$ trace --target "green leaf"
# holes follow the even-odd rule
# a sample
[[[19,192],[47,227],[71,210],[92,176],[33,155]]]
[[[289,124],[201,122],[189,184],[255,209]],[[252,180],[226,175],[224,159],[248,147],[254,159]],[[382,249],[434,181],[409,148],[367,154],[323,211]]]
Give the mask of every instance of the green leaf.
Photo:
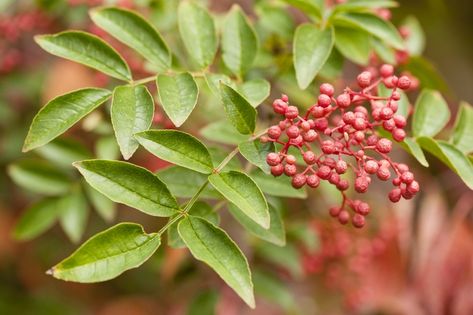
[[[171,65],[171,54],[166,44],[157,30],[140,15],[131,11],[115,7],[105,7],[97,9],[90,10],[90,15],[94,23],[96,24],[121,42],[137,51],[141,55],[156,66],[161,70],[167,70]]]
[[[438,91],[424,89],[418,97],[416,102],[413,116],[412,127],[413,134],[415,137],[424,136],[434,136],[442,130],[448,122],[450,118],[450,111],[446,102]]]
[[[212,63],[218,47],[218,42],[214,22],[212,17],[207,10],[199,5],[188,1],[185,1],[180,3],[178,10],[178,21],[179,31],[187,51],[196,62],[200,68],[206,68]]]
[[[119,158],[120,154],[120,150],[118,146],[117,142],[114,136],[106,136],[99,138],[96,143],[95,146],[96,157],[99,159],[115,160]]]
[[[209,124],[199,131],[206,139],[224,144],[237,145],[242,142],[248,139],[248,137],[239,133],[234,127],[225,120],[221,121],[217,121]]]
[[[30,191],[41,194],[48,195],[57,195],[65,193],[70,189],[70,181],[69,177],[56,167],[43,161],[33,160],[24,160],[8,166],[8,173],[12,180],[18,185]]]
[[[188,307],[186,315],[216,315],[216,308],[219,297],[219,294],[217,290],[209,290],[202,292],[200,292],[193,298]]]
[[[144,232],[142,226],[132,223],[120,223],[92,237],[81,246],[70,256],[55,266],[50,269],[47,273],[58,279],[84,283],[91,283],[104,281],[115,278],[127,270],[138,267],[142,264],[156,251],[160,244],[160,235],[156,233],[148,234]]]
[[[407,118],[408,117],[410,104],[409,100],[405,92],[399,89],[398,88],[397,93],[398,91],[401,97],[399,101],[397,101],[398,105],[398,109],[396,113],[397,114],[401,115]],[[380,84],[378,87],[378,92],[379,96],[385,97],[389,97],[391,94],[392,90],[386,88],[384,84]]]
[[[24,241],[33,239],[41,234],[53,226],[57,219],[59,214],[58,199],[54,198],[47,198],[49,199],[44,199],[30,207],[21,217],[14,229],[13,234],[15,239]]]
[[[454,130],[450,140],[459,150],[466,154],[473,151],[473,107],[469,104],[465,102],[460,103],[460,108],[457,114],[456,119]]]
[[[212,186],[216,188],[225,198],[236,205],[241,211],[255,222],[260,225],[265,229],[269,228],[270,222],[270,218],[268,210],[268,206],[265,198],[257,184],[247,175],[243,173],[234,171],[211,174],[208,179]]]
[[[256,79],[250,80],[245,82],[239,86],[238,86],[237,90],[241,93],[241,95],[245,97],[253,107],[257,107],[259,105],[265,100],[267,99],[270,94],[270,83],[263,79]]]
[[[207,174],[213,172],[213,166],[210,155],[206,147],[196,138],[189,134],[175,130],[151,130],[134,135],[144,148],[153,154],[162,159],[171,163],[191,169],[201,173]]]
[[[342,13],[335,16],[334,24],[342,26],[355,27],[365,31],[375,36],[381,40],[392,46],[397,49],[401,50],[405,48],[403,41],[397,30],[390,22],[383,19],[373,14],[369,13]]]
[[[270,167],[266,162],[266,158],[267,154],[275,150],[273,142],[262,143],[258,140],[254,140],[252,141],[247,141],[243,142],[238,145],[240,153],[250,162],[261,169],[263,171],[268,174],[270,173]]]
[[[370,42],[370,35],[362,31],[355,29],[343,27],[335,27],[335,44],[339,52],[346,58],[358,64],[363,65],[367,65],[369,60],[371,47]]]
[[[333,48],[331,53],[329,57],[324,65],[320,71],[318,75],[326,80],[332,81],[337,79],[342,73],[345,59],[337,49]],[[310,92],[306,90],[307,94],[311,97]]]
[[[117,51],[97,36],[88,33],[77,31],[67,31],[52,35],[45,35],[35,36],[35,41],[46,51],[54,55],[77,62],[95,69],[115,78],[126,81],[132,81],[132,76],[129,67]]]
[[[301,89],[306,89],[321,69],[330,56],[334,43],[334,36],[332,27],[321,30],[316,26],[312,24],[302,24],[296,29],[293,46],[293,59],[297,82]]]
[[[419,22],[415,16],[408,16],[402,23],[402,27],[405,27],[408,31],[408,35],[405,40],[406,48],[410,55],[415,56],[420,56],[424,50],[425,46],[425,35]]]
[[[258,40],[255,32],[244,13],[238,5],[234,5],[225,19],[222,34],[222,57],[225,64],[232,72],[238,76],[242,76],[252,65],[257,53],[258,47]]]
[[[269,206],[270,221],[270,225],[269,229],[263,229],[260,225],[256,224],[251,220],[244,214],[243,214],[239,208],[232,204],[229,204],[229,211],[238,222],[248,231],[259,238],[279,246],[284,246],[286,243],[286,239],[284,227],[282,219],[280,213],[273,206]]]
[[[160,74],[157,79],[157,83],[160,103],[168,116],[176,127],[180,127],[187,119],[193,110],[197,102],[199,92],[198,87],[193,77],[189,72],[173,75]]]
[[[201,173],[185,168],[178,166],[172,166],[159,171],[158,176],[167,186],[174,196],[182,198],[191,198],[207,180],[207,176]],[[217,199],[222,198],[221,194],[216,191],[213,187],[207,186],[203,191],[200,196],[204,198]]]
[[[429,165],[421,148],[417,142],[415,142],[415,139],[407,137],[404,139],[404,143],[406,147],[408,152],[416,158],[419,163],[425,167],[428,167]]]
[[[116,214],[116,204],[108,198],[88,184],[85,186],[85,191],[90,201],[97,212],[106,222],[111,222],[115,218]]]
[[[218,214],[214,211],[211,206],[204,202],[200,201],[196,201],[192,206],[190,210],[189,209],[189,214],[195,217],[199,217],[217,226],[219,222],[219,218]],[[174,224],[169,227],[167,231],[168,241],[168,245],[174,248],[181,248],[185,247],[185,245],[178,233],[177,224]]]
[[[87,222],[88,212],[88,207],[87,202],[84,196],[79,188],[75,187],[72,192],[63,197],[59,200],[60,214],[60,223],[64,231],[69,238],[73,243],[79,242],[85,230]]]
[[[411,56],[408,61],[403,67],[403,70],[409,71],[412,75],[419,79],[420,85],[424,88],[434,89],[443,92],[449,92],[449,88],[446,82],[435,66],[431,62],[424,58],[419,56]]]
[[[228,76],[224,74],[216,73],[206,73],[205,75],[205,79],[208,86],[212,93],[216,96],[220,96],[220,82],[224,83],[224,84],[236,89],[237,87],[234,81]]]
[[[24,144],[23,148],[23,152],[31,150],[47,143],[66,131],[81,119],[107,100],[111,96],[111,92],[103,89],[89,88],[78,90],[57,97],[47,103],[38,113],[34,118]]]
[[[247,260],[241,251],[225,232],[212,224],[200,218],[189,216],[179,222],[178,228],[179,234],[195,258],[208,264],[251,308],[255,307],[251,275]]]
[[[43,157],[56,164],[69,168],[74,161],[88,159],[92,157],[92,153],[88,151],[88,149],[79,142],[72,139],[68,139],[58,138],[45,145],[41,147],[37,148],[37,153]]]
[[[461,151],[451,144],[444,141],[436,141],[435,139],[428,137],[420,137],[416,140],[421,146],[421,147],[429,152],[438,158],[455,172],[465,183],[470,189],[473,189],[473,165],[471,161]]]
[[[293,311],[297,308],[296,307],[294,298],[286,282],[283,282],[268,274],[257,271],[253,273],[253,278],[255,289],[256,294],[266,299],[271,302],[281,306],[288,311],[287,314],[299,314],[300,312]],[[289,310],[293,310],[292,312]]]
[[[358,11],[360,10],[365,11],[370,9],[385,8],[390,8],[397,7],[398,3],[394,1],[384,0],[350,0],[340,4],[335,7],[335,12],[350,11]]]
[[[389,64],[395,64],[397,63],[394,49],[393,49],[380,40],[376,38],[372,37],[374,38],[371,38],[371,44],[377,56],[383,61]]]
[[[232,125],[242,134],[249,134],[253,133],[255,128],[256,122],[256,111],[247,100],[231,87],[222,83],[220,85],[220,90],[221,100],[223,104],[228,117]]]
[[[114,131],[119,147],[124,159],[128,160],[138,148],[139,144],[134,137],[136,133],[148,130],[151,126],[154,114],[154,102],[152,96],[143,84],[138,86],[120,86],[116,87],[113,93],[113,97],[111,109],[111,118]]]
[[[165,184],[156,176],[144,168],[126,162],[102,160],[89,160],[74,163],[74,165],[84,177],[90,185],[113,201],[130,206],[150,215],[155,216],[166,217],[175,214],[179,209],[177,202],[171,194]]]
[[[266,261],[270,262],[279,267],[281,267],[290,272],[293,277],[299,280],[303,274],[302,266],[301,261],[302,258],[300,249],[296,248],[292,243],[288,243],[283,247],[268,243],[261,243],[257,248],[257,253],[261,256],[263,256]]]
[[[255,172],[251,174],[252,179],[256,182],[263,192],[269,195],[280,197],[284,197],[305,199],[307,197],[307,193],[305,189],[296,189],[292,187],[291,183],[289,178],[281,177],[277,177],[269,176],[261,172]]]
[[[219,146],[215,146],[213,147],[209,147],[209,151],[211,155],[212,161],[214,165],[220,165],[223,160],[226,159],[230,152],[230,151],[225,148]],[[236,157],[234,157],[229,160],[228,160],[226,164],[222,170],[224,171],[233,170],[238,170],[242,169],[242,165],[240,160]]]
[[[308,14],[317,18],[321,18],[322,16],[321,8],[317,3],[316,1],[310,0],[282,0],[285,2],[299,9],[304,13]]]

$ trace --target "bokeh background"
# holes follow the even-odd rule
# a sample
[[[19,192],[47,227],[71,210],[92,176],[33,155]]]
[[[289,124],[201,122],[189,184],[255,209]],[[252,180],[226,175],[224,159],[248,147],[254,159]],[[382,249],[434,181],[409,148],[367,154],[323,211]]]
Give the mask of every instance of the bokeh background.
[[[387,210],[386,200],[376,196],[376,191],[369,198],[385,214],[377,218],[379,227],[358,232],[331,224],[323,210],[329,202],[321,195],[313,195],[306,202],[292,201],[286,207],[309,210],[310,216],[294,215],[297,222],[288,228],[293,242],[283,250],[265,247],[250,252],[256,272],[257,311],[249,311],[238,299],[208,268],[195,264],[186,250],[172,250],[164,246],[143,266],[106,283],[87,285],[60,282],[46,275],[45,271],[76,248],[57,226],[33,241],[17,242],[11,236],[13,227],[24,210],[36,197],[15,186],[7,175],[7,167],[14,161],[25,158],[20,149],[29,124],[41,105],[58,94],[85,86],[106,84],[105,78],[78,65],[52,57],[40,50],[33,40],[34,34],[55,32],[69,28],[90,30],[86,2],[98,4],[102,1],[28,0],[0,0],[0,174],[0,314],[207,314],[207,305],[217,304],[217,314],[387,314],[473,314],[473,193],[449,170],[429,155],[432,168],[415,167],[424,188],[420,197]],[[415,15],[425,31],[427,44],[425,54],[445,80],[444,93],[454,113],[460,100],[473,102],[473,2],[468,0],[401,0],[399,8],[393,11],[393,21],[399,21],[409,15]],[[124,6],[151,6],[151,20],[164,27],[173,23],[166,10],[174,1],[142,0],[138,1],[117,1]],[[140,222],[151,230],[162,224],[134,212],[119,211],[115,220]],[[224,12],[236,1],[250,14],[253,1],[214,0],[208,5],[217,12]],[[111,225],[95,214],[90,215],[85,239]],[[93,117],[84,122],[83,129],[100,122],[101,117]],[[158,168],[156,162],[143,155],[136,160]],[[228,226],[233,237],[242,240],[238,227]],[[78,130],[76,135],[86,142],[90,140],[85,132]],[[399,152],[400,158],[415,164],[405,153]],[[133,62],[133,56],[129,56],[133,67],[140,69],[139,61]],[[267,273],[277,275],[276,279],[268,277]]]

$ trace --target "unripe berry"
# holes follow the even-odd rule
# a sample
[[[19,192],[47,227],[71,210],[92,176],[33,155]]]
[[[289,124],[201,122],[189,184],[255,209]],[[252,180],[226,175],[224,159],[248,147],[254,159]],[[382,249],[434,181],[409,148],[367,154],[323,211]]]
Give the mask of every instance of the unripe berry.
[[[418,182],[414,180],[415,181],[413,181],[407,186],[406,190],[412,194],[416,194],[418,191],[419,193],[420,187]]]
[[[365,219],[362,215],[358,214],[355,214],[352,219],[352,223],[354,227],[358,228],[362,228],[365,224]]]
[[[372,75],[370,72],[366,71],[363,72],[357,76],[357,80],[358,84],[361,88],[365,88],[369,86],[371,83]]]
[[[395,123],[393,119],[391,119],[383,121],[383,128],[388,131],[390,131],[394,130],[395,126]]]
[[[315,120],[315,129],[319,130],[320,131],[325,131],[327,129],[328,125],[328,120],[325,118],[322,118]]]
[[[364,132],[360,131],[356,131],[354,134],[354,138],[357,142],[361,143],[364,139],[365,135]]]
[[[395,189],[391,190],[388,196],[391,202],[398,202],[401,198],[401,189],[399,188],[393,188]]]
[[[308,122],[311,129],[315,127],[315,123],[314,120],[310,119],[308,119],[307,122]]]
[[[406,118],[404,116],[397,114],[396,116],[395,114],[393,118],[396,125],[396,127],[401,128],[405,127],[407,123]]]
[[[388,64],[385,64],[381,66],[380,71],[380,75],[384,78],[386,78],[392,76],[394,72],[394,67],[392,65]]]
[[[279,154],[272,152],[268,154],[266,158],[267,164],[271,166],[275,166],[279,164],[281,161]]]
[[[372,160],[368,160],[365,164],[364,168],[367,173],[370,174],[375,174],[378,170],[379,168],[378,163]]]
[[[319,186],[320,182],[320,180],[318,176],[314,174],[307,176],[307,185],[310,187],[315,188]]]
[[[296,163],[296,159],[294,155],[287,155],[286,158],[286,163],[290,164],[294,164]]]
[[[300,125],[300,126],[303,131],[307,131],[311,129],[311,126],[309,122],[305,121],[303,121]]]
[[[392,142],[384,137],[377,142],[376,147],[377,150],[382,153],[389,153],[392,149]]]
[[[269,140],[269,138],[265,136],[261,136],[260,138],[260,142],[263,143],[267,143]]]
[[[404,140],[406,136],[406,132],[403,129],[397,128],[393,130],[392,135],[394,140],[398,142],[400,142]]]
[[[377,121],[381,120],[380,116],[381,110],[381,108],[376,108],[372,110],[371,115],[375,121]]]
[[[356,118],[354,113],[350,111],[345,113],[344,113],[342,117],[343,121],[347,124],[353,124]]]
[[[398,81],[398,77],[396,76],[392,76],[391,79],[392,85],[393,83],[393,89],[396,85],[397,86]]]
[[[378,143],[378,137],[376,135],[372,135],[368,137],[366,143],[367,141],[367,145],[371,146],[376,145],[377,141]]]
[[[411,85],[411,80],[406,76],[401,76],[398,81],[397,85],[400,89],[407,90]]]
[[[322,179],[328,179],[330,177],[331,173],[331,168],[325,165],[322,165],[317,171],[317,176],[321,178]]]
[[[291,144],[298,146],[300,146],[302,144],[303,140],[302,136],[300,134],[299,136],[295,138],[290,140]]]
[[[357,118],[361,118],[366,119],[367,115],[362,111],[357,110],[359,111],[357,111],[355,107],[355,117]],[[360,106],[356,107],[359,108],[360,108]],[[363,108],[362,106],[361,108]]]
[[[303,134],[303,139],[308,142],[312,142],[316,140],[317,136],[317,132],[313,130],[310,130]]]
[[[397,101],[392,100],[388,103],[388,107],[393,111],[393,113],[397,112],[399,106]]]
[[[350,95],[348,93],[344,93],[344,94],[339,95],[336,100],[339,107],[344,108],[348,107],[351,103]]]
[[[317,157],[314,152],[311,151],[307,151],[303,154],[303,158],[306,163],[310,165],[311,165],[315,163],[317,159]]]
[[[273,103],[273,109],[276,113],[284,115],[285,114],[288,107],[287,103],[280,99],[276,99]]]
[[[328,166],[331,170],[332,169],[336,167],[336,161],[333,159],[329,157],[326,157],[323,162],[323,166],[324,165]]]
[[[285,113],[285,117],[289,119],[294,119],[298,117],[299,113],[298,108],[294,106],[288,106]]]
[[[399,92],[398,91],[394,91],[392,94],[391,98],[396,101],[400,100],[401,96]]]
[[[335,169],[338,174],[344,174],[347,170],[348,166],[346,162],[343,160],[339,160],[336,162]]]
[[[331,173],[331,174],[328,180],[329,180],[330,183],[336,185],[339,183],[340,179],[340,175],[336,173]]]
[[[414,174],[411,172],[407,171],[403,173],[402,173],[400,177],[401,181],[406,184],[409,184],[413,182],[414,180]]]
[[[379,168],[377,172],[377,177],[381,180],[385,181],[389,179],[391,175],[389,168],[383,166]]]
[[[281,100],[282,100],[287,103],[288,101],[289,100],[287,95],[283,94],[282,93]]]
[[[341,209],[340,207],[334,206],[329,209],[329,212],[330,216],[334,217],[338,217],[339,213],[340,213]]]
[[[331,103],[331,97],[325,94],[320,94],[318,98],[318,105],[324,108],[328,107]]]
[[[392,184],[395,186],[399,186],[401,184],[401,180],[398,176],[397,178],[395,178],[392,180]]]
[[[360,149],[361,150],[358,150],[355,154],[357,157],[362,158],[366,155],[365,154],[364,150]]]
[[[340,191],[344,191],[348,189],[349,185],[348,181],[345,179],[340,179],[340,180],[336,186]]]
[[[277,164],[279,165],[272,166],[271,169],[271,174],[274,176],[281,176],[283,174],[284,170],[284,168],[282,164]]]
[[[338,215],[338,219],[341,224],[344,225],[348,223],[350,219],[350,215],[347,210],[342,210]]]
[[[284,167],[284,173],[288,176],[292,177],[293,176],[297,173],[297,169],[296,165],[292,164],[286,164]]]
[[[405,187],[401,188],[401,194],[404,199],[408,200],[413,198],[414,194],[410,192],[405,188],[403,188]]]
[[[320,118],[324,116],[325,114],[324,108],[320,106],[316,105],[316,106],[312,108],[311,112],[314,117],[316,118]]]
[[[381,167],[384,167],[389,168],[390,166],[390,165],[389,161],[385,159],[382,159],[378,161],[378,165]]]
[[[331,84],[327,83],[323,83],[320,87],[320,93],[325,94],[331,97],[334,93],[334,88]]]
[[[298,189],[304,186],[306,182],[306,176],[302,174],[296,174],[292,179],[291,183],[294,188]]]
[[[369,184],[367,177],[363,176],[359,176],[361,177],[357,177],[355,181],[355,190],[359,193],[364,193],[367,191]]]
[[[321,150],[326,154],[333,154],[336,150],[334,143],[332,140],[326,140],[322,142]]]
[[[395,87],[395,83],[394,85],[392,77],[388,77],[384,79],[383,82],[386,88],[391,89]]]
[[[280,127],[278,126],[271,126],[268,130],[268,136],[273,139],[278,139],[281,135],[282,132]]]
[[[281,130],[285,130],[290,124],[290,123],[285,121],[281,121],[278,123],[278,127],[279,126]]]
[[[355,118],[354,122],[353,123],[353,127],[357,130],[364,130],[366,128],[367,124],[365,119],[363,118]]]
[[[360,202],[356,207],[356,212],[364,216],[368,215],[370,212],[370,206],[365,202]]]
[[[392,109],[388,107],[385,107],[381,109],[380,114],[380,118],[383,120],[387,120],[392,118],[394,113]]]
[[[396,165],[398,170],[401,174],[405,172],[409,171],[409,167],[405,164],[403,163],[399,163]]]
[[[292,139],[295,138],[296,138],[300,135],[300,131],[298,127],[294,125],[291,125],[286,131],[287,136]]]

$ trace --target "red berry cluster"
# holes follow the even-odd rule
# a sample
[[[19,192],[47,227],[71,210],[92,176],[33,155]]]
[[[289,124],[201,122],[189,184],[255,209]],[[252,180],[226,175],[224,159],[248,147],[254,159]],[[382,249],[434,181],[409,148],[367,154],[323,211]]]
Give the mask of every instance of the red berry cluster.
[[[410,80],[407,76],[396,77],[392,65],[383,65],[379,70],[380,76],[375,78],[371,72],[365,71],[358,75],[357,80],[360,90],[356,91],[347,87],[342,94],[335,96],[333,86],[327,83],[321,85],[317,103],[311,106],[302,117],[297,107],[290,105],[286,94],[272,103],[274,112],[285,117],[279,123],[268,128],[267,134],[261,137],[261,142],[274,142],[282,146],[279,152],[268,153],[266,160],[274,176],[286,175],[292,178],[292,187],[301,188],[306,185],[315,189],[324,180],[335,186],[343,195],[342,205],[330,208],[330,215],[337,218],[341,224],[347,224],[350,220],[355,227],[360,228],[365,225],[365,216],[370,213],[370,206],[365,202],[348,198],[346,192],[350,185],[347,179],[341,178],[350,168],[355,175],[354,188],[358,193],[366,193],[371,182],[371,176],[375,175],[382,181],[389,181],[394,171],[395,177],[392,181],[394,188],[389,194],[389,199],[395,203],[402,198],[411,199],[419,190],[419,185],[407,165],[393,162],[388,155],[392,149],[392,143],[390,139],[380,137],[377,128],[383,128],[390,133],[395,141],[403,141],[406,135],[403,129],[406,125],[406,118],[396,113],[398,109],[398,102],[401,96],[398,89],[405,90],[410,87]],[[392,91],[389,97],[377,96],[377,87],[381,84]],[[298,166],[296,157],[287,152],[293,146],[302,155],[303,165]],[[348,210],[354,211],[352,216]],[[367,109],[363,104],[369,104]]]

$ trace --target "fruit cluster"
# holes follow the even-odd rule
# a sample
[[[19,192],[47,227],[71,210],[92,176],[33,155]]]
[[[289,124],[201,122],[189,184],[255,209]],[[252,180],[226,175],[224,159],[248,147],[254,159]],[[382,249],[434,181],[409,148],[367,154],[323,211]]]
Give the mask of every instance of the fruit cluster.
[[[370,206],[365,202],[348,198],[346,192],[350,185],[349,181],[341,176],[351,169],[355,175],[354,188],[357,193],[366,193],[371,182],[371,176],[376,175],[381,181],[388,181],[392,176],[391,169],[395,176],[392,181],[394,188],[389,194],[389,199],[393,202],[398,202],[401,198],[410,199],[419,191],[419,185],[406,164],[393,162],[388,155],[392,149],[392,141],[379,135],[378,127],[390,133],[394,141],[404,141],[405,135],[406,117],[396,113],[401,95],[398,91],[409,89],[411,82],[407,76],[396,77],[392,65],[381,65],[378,78],[371,72],[365,71],[357,76],[358,92],[347,87],[342,94],[335,96],[334,87],[327,83],[322,84],[316,104],[312,105],[302,117],[299,113],[298,108],[290,104],[286,94],[272,103],[274,112],[285,117],[279,123],[268,128],[267,133],[259,139],[263,142],[273,142],[281,145],[279,152],[268,153],[266,160],[274,176],[286,175],[292,178],[292,187],[301,188],[306,185],[313,188],[318,187],[322,179],[334,185],[343,195],[342,205],[330,208],[330,215],[337,218],[341,224],[347,224],[350,220],[354,226],[360,228],[365,225],[365,216],[370,213]],[[387,97],[380,96],[376,93],[381,83],[391,92]],[[299,161],[289,150],[294,147],[303,159]],[[354,215],[350,215],[349,209],[353,210]],[[363,104],[370,104],[366,108]]]

